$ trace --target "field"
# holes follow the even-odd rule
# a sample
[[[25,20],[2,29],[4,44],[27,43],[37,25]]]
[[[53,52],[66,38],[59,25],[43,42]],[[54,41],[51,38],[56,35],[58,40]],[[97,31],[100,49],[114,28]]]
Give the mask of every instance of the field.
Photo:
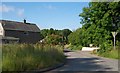
[[[2,67],[3,71],[19,71],[34,70],[38,70],[50,67],[58,64],[63,62],[65,60],[65,56],[64,56],[62,47],[58,45],[56,46],[45,45],[35,44],[34,45],[32,44],[6,44],[7,45],[3,45],[2,50],[3,56]]]

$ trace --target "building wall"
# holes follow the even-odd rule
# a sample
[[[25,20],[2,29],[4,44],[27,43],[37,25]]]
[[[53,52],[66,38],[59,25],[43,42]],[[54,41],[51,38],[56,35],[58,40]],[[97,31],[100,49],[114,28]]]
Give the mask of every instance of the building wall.
[[[0,24],[0,36],[4,36],[4,30],[1,23]]]
[[[40,32],[31,32],[19,31],[9,30],[5,30],[5,36],[8,36],[17,38],[21,39],[18,41],[21,43],[37,43],[40,39],[41,41],[41,37]]]

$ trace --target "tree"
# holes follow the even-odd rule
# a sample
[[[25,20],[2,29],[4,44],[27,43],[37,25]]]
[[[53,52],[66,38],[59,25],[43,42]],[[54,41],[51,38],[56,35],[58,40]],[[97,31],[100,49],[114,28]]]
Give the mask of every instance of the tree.
[[[119,32],[120,26],[120,12],[119,10],[120,6],[120,2],[90,2],[88,7],[83,8],[83,12],[79,15],[81,18],[81,22],[80,22],[83,26],[75,31],[69,35],[69,42],[74,45],[78,45],[87,46],[91,43],[95,45],[95,46],[99,46],[103,44],[103,45],[107,45],[109,46],[112,45],[113,38],[111,32],[114,31],[119,31],[118,35],[119,33],[120,35],[120,30]],[[115,37],[118,38],[118,36]],[[120,41],[119,38],[118,40]],[[106,47],[108,46],[106,46],[104,46]],[[106,49],[108,48],[104,48]]]
[[[64,40],[67,45],[68,42],[68,36],[71,32],[72,34],[72,31],[68,29],[63,29],[61,33],[63,37],[63,42]]]
[[[58,35],[50,34],[52,35],[48,35],[45,39],[45,42],[48,44],[57,45],[62,43],[62,37]]]
[[[49,30],[48,29],[44,29],[40,31],[44,38],[48,35]]]
[[[50,28],[49,33],[49,35],[54,34],[55,34],[55,32],[53,28]]]
[[[67,44],[68,42],[68,36],[72,31],[68,29],[58,30],[51,28],[49,29],[45,29],[41,30],[41,34],[45,37],[44,38],[50,35],[58,35],[62,37],[62,42]]]
[[[120,16],[119,12],[120,12],[119,10],[120,6],[120,2],[116,3],[118,2],[102,2],[104,3],[98,2],[91,2],[90,4],[89,2],[89,7],[83,9],[83,13],[80,14],[81,18],[82,16],[82,20],[81,24],[82,23],[86,26],[82,26],[84,27],[88,30],[89,28],[93,28],[93,24],[95,28],[96,27],[93,32],[92,35],[97,36],[99,36],[98,32],[99,34],[100,32],[102,37],[103,35],[103,39],[107,40],[105,41],[109,40],[108,41],[112,39],[111,32],[113,31],[117,31],[120,25],[119,22],[120,24]],[[93,38],[95,39],[99,38],[97,37]],[[90,33],[92,32],[87,31]]]

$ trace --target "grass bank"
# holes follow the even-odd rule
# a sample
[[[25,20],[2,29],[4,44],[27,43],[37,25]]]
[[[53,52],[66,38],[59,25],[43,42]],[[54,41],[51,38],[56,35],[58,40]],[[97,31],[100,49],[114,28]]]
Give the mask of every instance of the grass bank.
[[[94,54],[98,54],[96,55],[101,56],[103,57],[115,59],[119,59],[119,56],[117,48],[116,50],[113,50],[102,53],[97,52],[97,53],[94,52]]]
[[[38,44],[33,45],[31,44],[6,44],[7,45],[3,45],[2,50],[3,50],[2,54],[3,53],[2,70],[5,71],[18,71],[33,70],[38,70],[53,66],[58,64],[64,62],[65,58],[65,56],[64,56],[62,47],[58,45],[57,46],[43,45],[45,46]]]

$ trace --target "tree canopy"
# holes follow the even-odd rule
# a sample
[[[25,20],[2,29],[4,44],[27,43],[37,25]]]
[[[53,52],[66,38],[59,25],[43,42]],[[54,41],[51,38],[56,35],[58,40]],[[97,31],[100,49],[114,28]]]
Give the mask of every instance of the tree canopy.
[[[80,22],[83,26],[75,31],[69,35],[69,42],[73,45],[77,45],[88,46],[90,44],[94,44],[95,46],[99,46],[104,44],[105,45],[112,46],[113,42],[113,37],[111,32],[115,31],[119,32],[117,36],[116,37],[117,41],[120,41],[119,36],[120,38],[120,9],[119,11],[120,7],[120,2],[90,2],[88,7],[83,8],[83,12],[79,15],[81,18],[81,22]]]
[[[49,29],[45,29],[41,30],[41,34],[45,37],[43,38],[47,40],[45,41],[49,44],[57,44],[61,43],[66,44],[68,43],[68,36],[71,32],[72,34],[72,31],[68,29],[58,30],[51,28]]]

